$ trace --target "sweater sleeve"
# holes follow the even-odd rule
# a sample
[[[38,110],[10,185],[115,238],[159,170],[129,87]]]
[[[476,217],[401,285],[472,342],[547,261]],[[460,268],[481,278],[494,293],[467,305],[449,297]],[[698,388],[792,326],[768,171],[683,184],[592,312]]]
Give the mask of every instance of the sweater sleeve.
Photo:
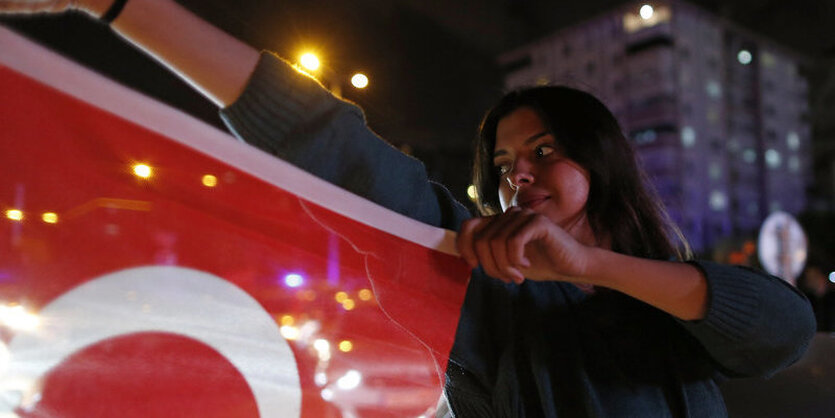
[[[431,225],[454,229],[468,216],[466,208],[455,200],[444,187],[429,181],[422,163],[402,153],[381,139],[367,127],[362,110],[357,106],[334,97],[315,80],[294,69],[290,64],[270,53],[263,53],[247,85],[239,98],[220,112],[221,117],[233,133],[239,138],[320,178],[401,214]]]
[[[749,376],[769,376],[797,361],[806,351],[815,332],[815,319],[808,300],[796,289],[781,279],[749,268],[700,261],[691,263],[702,271],[708,282],[709,301],[705,318],[697,321],[681,321],[683,325],[704,347],[725,374],[736,377]]]

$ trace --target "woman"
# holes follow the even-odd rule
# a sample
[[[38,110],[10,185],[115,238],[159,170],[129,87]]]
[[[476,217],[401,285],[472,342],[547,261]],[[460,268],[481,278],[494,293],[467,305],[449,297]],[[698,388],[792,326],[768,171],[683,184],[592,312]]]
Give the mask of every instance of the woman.
[[[71,5],[96,17],[107,15],[114,30],[164,63],[222,107],[221,115],[236,135],[324,179],[396,211],[429,224],[460,230],[457,243],[461,255],[474,267],[448,368],[445,394],[457,416],[722,416],[727,414],[716,381],[723,376],[769,375],[797,360],[814,334],[814,322],[806,299],[782,280],[749,270],[701,262],[684,262],[668,237],[674,233],[653,196],[646,191],[632,152],[610,112],[590,95],[563,87],[537,88],[509,94],[485,118],[477,151],[476,179],[485,216],[472,219],[444,188],[428,181],[422,165],[381,141],[367,128],[360,108],[335,98],[274,55],[262,54],[196,18],[171,0],[130,0],[119,13],[112,0],[79,0]],[[66,10],[67,1],[0,0],[0,10]]]
[[[461,322],[449,367],[446,392],[453,409],[466,416],[719,416],[727,415],[716,382],[721,376],[768,375],[788,364],[782,362],[799,355],[810,335],[807,306],[784,282],[747,270],[700,262],[682,263],[688,252],[680,253],[670,237],[681,238],[653,196],[614,117],[603,104],[587,93],[564,87],[538,87],[509,93],[485,117],[476,151],[474,177],[484,217],[464,222],[458,241],[459,250],[473,267],[479,265],[488,275],[519,286],[500,286],[474,277],[462,317],[472,319]],[[789,344],[779,329],[789,324],[806,335]],[[791,309],[797,316],[781,317],[782,308]],[[769,321],[784,321],[770,329]],[[771,318],[759,317],[765,308]]]

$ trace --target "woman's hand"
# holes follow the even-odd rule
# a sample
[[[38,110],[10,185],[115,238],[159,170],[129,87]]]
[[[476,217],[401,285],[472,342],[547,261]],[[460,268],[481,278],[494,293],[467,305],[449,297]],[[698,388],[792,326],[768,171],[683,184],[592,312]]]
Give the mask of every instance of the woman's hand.
[[[480,264],[488,275],[506,282],[521,283],[526,278],[534,280],[556,280],[576,282],[583,282],[591,257],[591,248],[580,243],[564,230],[546,217],[535,212],[515,207],[500,215],[470,219],[463,224],[457,237],[457,248],[464,259],[474,268]]]
[[[707,303],[707,281],[698,268],[686,263],[654,260],[617,253],[605,248],[584,245],[546,217],[529,210],[512,208],[502,214],[488,217],[474,218],[463,223],[457,239],[457,248],[464,259],[474,268],[480,264],[488,275],[506,282],[522,283],[525,279],[566,281],[610,288],[636,298],[684,320],[704,319]]]
[[[76,10],[84,12],[96,18],[104,14],[114,0],[0,0],[0,14],[25,14],[48,13],[55,14],[65,12],[69,10]]]

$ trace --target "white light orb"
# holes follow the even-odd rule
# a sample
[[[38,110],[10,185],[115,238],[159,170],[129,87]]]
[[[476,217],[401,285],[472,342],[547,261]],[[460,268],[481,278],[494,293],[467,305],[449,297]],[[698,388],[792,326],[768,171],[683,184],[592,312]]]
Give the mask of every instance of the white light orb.
[[[654,14],[654,9],[651,5],[647,4],[645,4],[641,6],[639,13],[642,19],[647,20],[651,18]]]
[[[790,150],[797,150],[800,146],[800,139],[799,135],[795,132],[789,132],[787,136],[787,144]]]
[[[778,168],[781,163],[781,156],[779,152],[773,149],[768,149],[765,153],[765,160],[767,165],[771,168]]]
[[[694,129],[689,126],[685,126],[681,131],[681,139],[683,147],[689,148],[695,145],[696,139],[696,133]]]
[[[367,76],[361,73],[357,73],[352,76],[351,81],[352,85],[355,87],[359,89],[365,88],[369,85],[369,80]]]
[[[751,63],[753,58],[753,56],[751,52],[745,49],[743,49],[738,52],[737,57],[739,63],[743,65],[747,65]]]

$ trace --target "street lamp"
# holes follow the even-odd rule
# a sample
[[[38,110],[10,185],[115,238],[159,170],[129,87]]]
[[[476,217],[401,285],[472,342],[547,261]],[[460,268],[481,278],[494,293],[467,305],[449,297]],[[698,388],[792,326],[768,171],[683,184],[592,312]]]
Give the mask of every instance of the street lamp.
[[[316,71],[320,66],[320,62],[318,58],[315,54],[307,52],[303,54],[300,58],[300,62],[303,67],[308,70],[312,71]]]
[[[365,75],[361,73],[357,73],[352,76],[351,81],[352,85],[358,89],[362,89],[367,87],[369,83],[368,77]]]

